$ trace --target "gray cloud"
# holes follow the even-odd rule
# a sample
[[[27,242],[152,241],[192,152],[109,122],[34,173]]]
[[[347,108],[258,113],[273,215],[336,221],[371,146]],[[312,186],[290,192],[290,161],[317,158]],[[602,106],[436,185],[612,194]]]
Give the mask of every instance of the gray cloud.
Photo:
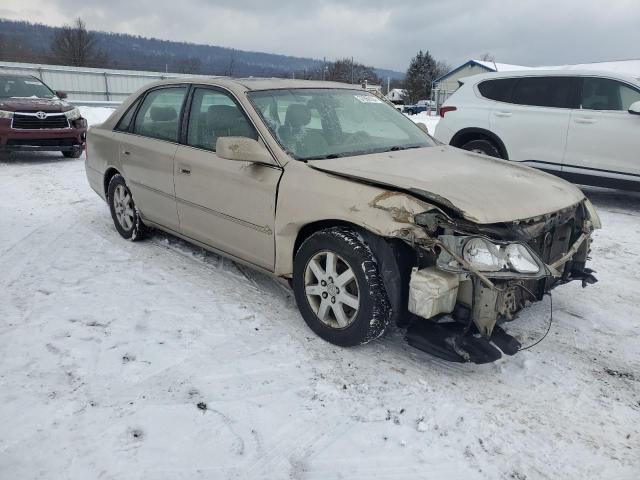
[[[0,16],[59,25],[81,15],[90,28],[225,46],[241,49],[322,58],[353,56],[364,63],[403,71],[418,49],[430,50],[437,58],[455,64],[491,51],[499,62],[529,65],[547,65],[640,57],[637,47],[640,42],[640,2],[636,0],[610,0],[605,4],[580,0],[539,0],[532,2],[505,0],[406,0],[393,3],[386,0],[218,0],[214,2],[203,0],[81,0],[32,0],[25,5],[24,0],[2,0]]]

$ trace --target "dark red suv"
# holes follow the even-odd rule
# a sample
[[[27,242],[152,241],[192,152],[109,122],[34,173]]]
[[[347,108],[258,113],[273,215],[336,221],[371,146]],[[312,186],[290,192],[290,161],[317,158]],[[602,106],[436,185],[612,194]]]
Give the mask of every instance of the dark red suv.
[[[65,157],[76,158],[80,157],[85,145],[87,123],[77,108],[63,100],[67,95],[63,92],[52,90],[37,78],[32,76],[0,74],[0,152],[15,151],[61,151]]]

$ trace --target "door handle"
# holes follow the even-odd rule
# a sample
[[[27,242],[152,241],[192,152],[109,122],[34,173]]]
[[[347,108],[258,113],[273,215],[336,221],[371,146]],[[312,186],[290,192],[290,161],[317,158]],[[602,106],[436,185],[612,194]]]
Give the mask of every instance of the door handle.
[[[575,119],[575,123],[584,124],[592,124],[596,123],[596,119],[588,117],[576,117]]]
[[[179,169],[179,173],[185,175],[190,175],[191,173],[191,168],[187,166],[180,166]]]
[[[498,117],[511,117],[512,113],[507,111],[497,111],[493,113],[495,114],[494,115]]]
[[[132,154],[128,151],[123,151],[123,154],[126,155],[130,155]]]

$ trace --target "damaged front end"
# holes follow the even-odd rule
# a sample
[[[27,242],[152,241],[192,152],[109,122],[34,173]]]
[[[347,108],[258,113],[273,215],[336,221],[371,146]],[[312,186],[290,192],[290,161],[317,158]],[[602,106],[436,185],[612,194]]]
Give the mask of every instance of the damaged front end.
[[[494,361],[503,353],[514,354],[521,348],[519,342],[504,331],[498,324],[511,320],[531,302],[539,301],[556,286],[575,280],[581,281],[583,286],[597,282],[592,271],[586,267],[593,229],[600,228],[600,219],[588,199],[578,204],[553,213],[533,218],[497,224],[479,224],[451,215],[439,208],[403,217],[425,232],[407,239],[418,253],[410,275],[408,299],[408,311],[415,316],[406,336],[411,345],[451,361],[483,363]],[[454,321],[443,321],[444,314],[449,314]],[[397,218],[400,213],[391,211]]]

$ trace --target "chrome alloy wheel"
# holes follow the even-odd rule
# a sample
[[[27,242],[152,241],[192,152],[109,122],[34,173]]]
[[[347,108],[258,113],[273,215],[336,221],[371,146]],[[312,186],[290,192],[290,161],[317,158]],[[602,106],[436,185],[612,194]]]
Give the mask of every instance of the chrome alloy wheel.
[[[327,326],[337,329],[343,329],[352,324],[358,312],[360,302],[359,289],[356,277],[350,265],[341,257],[330,251],[320,251],[313,256],[306,265],[304,278],[305,292],[308,302],[317,317]]]
[[[126,187],[118,184],[113,193],[113,204],[116,217],[121,227],[127,231],[133,227],[134,221],[134,210],[133,201],[130,193]]]

